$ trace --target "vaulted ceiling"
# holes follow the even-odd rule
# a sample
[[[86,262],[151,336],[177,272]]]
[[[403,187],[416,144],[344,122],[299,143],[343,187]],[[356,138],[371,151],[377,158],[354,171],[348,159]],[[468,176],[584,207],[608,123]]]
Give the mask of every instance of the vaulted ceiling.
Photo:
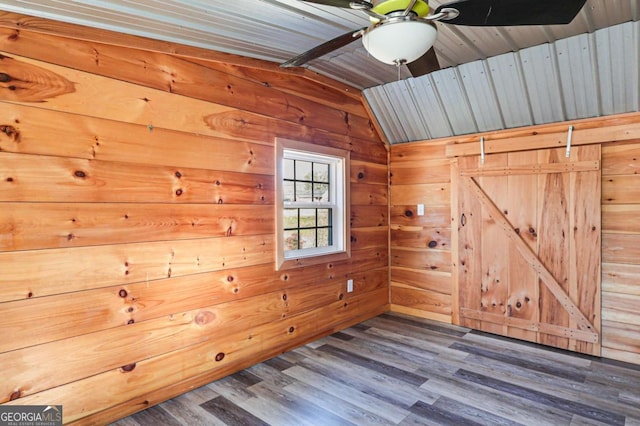
[[[640,111],[640,22],[628,22],[560,40],[459,65],[416,78],[411,78],[365,89],[364,94],[389,142],[396,143],[472,134],[512,128]]]
[[[363,90],[389,141],[395,143],[591,116],[638,109],[638,25],[612,32],[605,30],[623,23],[638,21],[640,17],[640,0],[587,0],[586,5],[569,25],[504,27],[467,27],[437,23],[438,36],[434,47],[442,70],[413,79],[407,68],[382,64],[369,56],[359,40],[308,63],[310,69]],[[369,17],[360,11],[294,0],[0,0],[0,10],[14,12],[169,41],[281,63],[315,46],[342,34],[369,25]],[[602,91],[620,84],[619,77],[625,77],[636,97],[611,96],[612,102],[622,103],[608,106],[609,98]],[[624,76],[607,66],[602,57],[626,66]],[[448,1],[430,0],[429,5],[434,8]],[[572,98],[567,91],[575,92]]]

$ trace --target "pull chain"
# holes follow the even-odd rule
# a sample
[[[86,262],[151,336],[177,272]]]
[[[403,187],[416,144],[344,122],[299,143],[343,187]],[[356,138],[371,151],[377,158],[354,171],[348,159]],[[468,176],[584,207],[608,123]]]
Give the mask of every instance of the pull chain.
[[[394,60],[397,70],[397,80],[400,81],[401,79],[401,73],[400,68],[401,66],[406,64],[408,62],[404,59],[396,59],[398,60]]]

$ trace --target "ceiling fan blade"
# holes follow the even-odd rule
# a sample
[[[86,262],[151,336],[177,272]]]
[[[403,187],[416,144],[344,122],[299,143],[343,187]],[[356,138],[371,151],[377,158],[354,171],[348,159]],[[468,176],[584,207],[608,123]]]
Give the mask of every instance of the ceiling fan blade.
[[[449,20],[441,20],[442,23],[471,26],[505,26],[528,25],[544,25],[567,24],[573,20],[585,4],[587,0],[462,0],[438,6],[436,14],[446,8],[454,8],[460,12],[458,16]]]
[[[337,37],[313,48],[281,64],[280,66],[286,68],[300,66],[312,60],[345,46],[361,37],[363,30],[368,27],[364,27],[359,30],[353,30]]]
[[[430,73],[434,71],[440,70],[440,66],[436,54],[435,50],[432,46],[423,56],[412,62],[405,64],[413,77],[416,77]]]
[[[353,3],[362,7],[369,9],[373,8],[373,4],[371,2],[364,0],[306,0],[302,0],[306,2],[320,4],[338,7],[345,8],[351,8],[351,4]]]

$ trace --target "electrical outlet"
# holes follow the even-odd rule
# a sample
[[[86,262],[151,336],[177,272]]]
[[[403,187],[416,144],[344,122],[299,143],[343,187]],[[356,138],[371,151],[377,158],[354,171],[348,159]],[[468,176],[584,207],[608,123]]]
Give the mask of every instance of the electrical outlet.
[[[347,282],[347,291],[348,293],[353,292],[353,279],[348,279]]]
[[[425,211],[424,208],[424,204],[417,204],[417,215],[420,216],[424,216]]]

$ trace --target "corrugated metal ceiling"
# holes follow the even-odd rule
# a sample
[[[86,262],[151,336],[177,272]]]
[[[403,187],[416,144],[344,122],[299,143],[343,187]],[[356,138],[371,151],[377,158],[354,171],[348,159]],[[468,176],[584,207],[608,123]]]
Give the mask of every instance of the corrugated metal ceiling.
[[[599,30],[593,33],[580,35],[438,71],[431,74],[366,89],[364,93],[391,144],[396,143],[467,134],[636,111],[640,109],[640,22],[629,22]]]
[[[8,11],[85,25],[272,61],[280,63],[334,37],[367,25],[370,19],[362,12],[294,0],[22,0],[0,0],[0,9]],[[511,27],[465,27],[438,23],[438,36],[435,47],[441,66],[446,68],[545,43],[625,22],[638,19],[640,14],[640,0],[588,0],[585,6],[570,25]],[[398,71],[392,66],[380,63],[368,56],[360,39],[345,47],[308,63],[311,69],[362,89],[398,80]],[[429,4],[433,8],[450,1],[430,0]],[[400,69],[400,78],[410,77],[405,66]]]
[[[310,69],[351,85],[364,91],[390,142],[395,143],[629,111],[638,110],[638,25],[616,25],[636,21],[640,18],[640,0],[587,0],[586,5],[570,25],[507,27],[467,27],[438,23],[438,36],[435,47],[442,71],[412,79],[407,69],[383,64],[369,57],[359,40],[309,63]],[[0,0],[2,10],[84,25],[241,55],[280,63],[336,36],[367,25],[369,21],[363,12],[293,0],[34,0]],[[430,0],[429,4],[433,8],[449,1]]]

